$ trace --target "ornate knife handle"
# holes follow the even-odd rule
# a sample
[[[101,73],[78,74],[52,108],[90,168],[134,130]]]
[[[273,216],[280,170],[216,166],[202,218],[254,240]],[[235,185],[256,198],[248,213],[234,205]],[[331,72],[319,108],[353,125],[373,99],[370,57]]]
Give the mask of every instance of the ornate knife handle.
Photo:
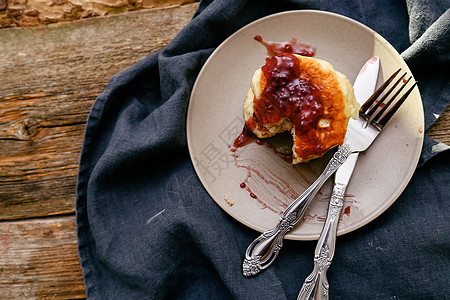
[[[246,251],[243,266],[243,275],[247,277],[256,275],[270,266],[275,260],[279,253],[279,251],[283,245],[283,238],[303,216],[317,193],[325,182],[345,161],[352,152],[350,147],[347,143],[343,143],[335,153],[327,165],[322,173],[310,187],[292,203],[287,208],[283,213],[278,224],[272,229],[263,233],[249,245]]]
[[[314,264],[314,268],[311,274],[306,278],[298,296],[297,300],[318,299],[329,299],[329,286],[326,274],[328,269],[332,262],[334,256],[336,244],[336,236],[339,219],[343,205],[344,197],[346,186],[340,185],[335,185],[331,197],[328,210],[326,222],[325,223],[317,245],[315,251]]]

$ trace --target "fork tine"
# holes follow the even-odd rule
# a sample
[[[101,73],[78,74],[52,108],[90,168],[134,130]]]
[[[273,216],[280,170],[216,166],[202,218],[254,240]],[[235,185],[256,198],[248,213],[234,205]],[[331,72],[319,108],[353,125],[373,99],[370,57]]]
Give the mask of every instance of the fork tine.
[[[367,112],[367,116],[375,118],[377,114],[377,116],[381,116],[382,111],[375,115],[375,113],[379,107],[383,104],[386,99],[398,85],[403,78],[404,78],[407,73],[405,72],[393,85],[389,90],[389,91],[385,93],[381,99],[377,101],[375,99],[376,104]],[[399,92],[397,92],[388,102],[384,104],[382,110],[384,109],[391,104],[392,100],[397,96]]]
[[[389,79],[384,82],[368,100],[361,106],[360,111],[362,113],[365,115],[365,112],[372,106],[375,101],[386,88],[389,84],[396,76],[401,70],[401,68],[399,68]]]
[[[381,128],[383,128],[387,123],[400,107],[404,102],[409,95],[417,84],[417,82],[415,82],[403,95],[395,104],[395,105],[378,121],[374,123],[379,126]],[[403,88],[406,84],[406,82],[403,86]]]
[[[404,80],[404,76],[407,74],[405,73],[398,81],[403,80],[403,84],[397,91],[388,101],[382,108],[379,112],[376,117],[372,118],[375,119],[380,119],[388,108],[390,108],[390,106],[401,92],[412,78],[412,76],[410,76],[405,82]]]

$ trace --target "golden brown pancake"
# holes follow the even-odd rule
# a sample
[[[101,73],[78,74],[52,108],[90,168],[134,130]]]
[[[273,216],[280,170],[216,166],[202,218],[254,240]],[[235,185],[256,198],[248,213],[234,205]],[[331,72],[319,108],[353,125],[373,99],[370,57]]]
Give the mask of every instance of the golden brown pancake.
[[[282,132],[290,130],[293,137],[293,163],[295,164],[308,161],[322,156],[330,149],[344,142],[349,118],[357,116],[359,106],[355,98],[353,88],[346,76],[336,71],[331,64],[323,60],[294,54],[280,54],[268,59],[265,65],[254,73],[250,88],[244,103],[244,116],[247,128],[253,132],[258,138],[268,138]]]

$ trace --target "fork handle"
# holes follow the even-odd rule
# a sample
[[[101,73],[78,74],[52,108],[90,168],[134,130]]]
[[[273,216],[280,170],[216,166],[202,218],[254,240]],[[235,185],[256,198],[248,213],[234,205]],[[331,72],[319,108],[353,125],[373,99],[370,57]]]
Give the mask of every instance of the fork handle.
[[[312,272],[305,280],[298,296],[297,300],[322,299],[328,299],[329,295],[329,286],[326,274],[328,269],[332,262],[335,253],[337,229],[343,204],[346,185],[336,184],[333,189],[328,209],[327,218],[317,244],[315,251],[314,264],[314,268]]]
[[[279,251],[283,245],[283,238],[303,216],[317,193],[325,182],[345,161],[352,152],[350,147],[347,143],[343,143],[335,153],[327,165],[322,173],[310,187],[292,203],[286,209],[281,216],[280,220],[276,226],[272,229],[263,233],[250,244],[246,250],[245,257],[243,264],[243,275],[247,277],[257,275],[263,270],[269,267],[275,260],[279,253]]]

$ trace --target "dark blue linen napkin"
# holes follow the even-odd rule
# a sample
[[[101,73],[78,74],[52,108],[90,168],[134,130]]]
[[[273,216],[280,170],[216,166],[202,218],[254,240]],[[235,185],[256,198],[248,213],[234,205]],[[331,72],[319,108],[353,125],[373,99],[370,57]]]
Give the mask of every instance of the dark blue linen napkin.
[[[259,234],[230,217],[218,207],[205,190],[196,175],[188,154],[185,130],[185,117],[191,89],[198,73],[209,55],[224,39],[243,26],[263,16],[286,10],[317,9],[338,13],[362,22],[382,35],[401,53],[418,80],[424,106],[427,129],[450,103],[450,9],[450,1],[364,1],[350,0],[308,1],[217,0],[202,1],[192,20],[167,47],[112,77],[104,92],[99,95],[92,108],[87,124],[79,168],[76,206],[79,253],[88,299],[296,299],[304,278],[312,271],[315,242],[286,241],[279,258],[271,268],[255,278],[244,278],[240,270],[247,245]],[[328,273],[331,297],[337,299],[450,299],[448,280],[450,273],[449,249],[450,233],[449,219],[450,169],[448,146],[426,137],[419,166],[407,188],[393,206],[375,220],[362,228],[338,238],[338,246],[334,262]]]

